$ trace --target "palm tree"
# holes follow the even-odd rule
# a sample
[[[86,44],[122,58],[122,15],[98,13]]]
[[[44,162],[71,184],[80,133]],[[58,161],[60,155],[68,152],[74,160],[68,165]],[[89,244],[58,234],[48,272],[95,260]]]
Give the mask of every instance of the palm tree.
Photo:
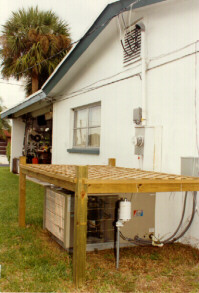
[[[12,12],[12,15],[3,27],[2,37],[1,35],[0,40],[2,48],[0,51],[0,56],[2,59],[2,74],[4,78],[14,77],[18,80],[24,76],[26,80],[26,91],[27,95],[33,93],[39,89],[62,59],[69,50],[71,46],[71,41],[68,26],[66,22],[60,20],[56,14],[51,11],[40,11],[37,6],[36,8],[31,7],[27,10],[21,9],[17,12]]]
[[[8,120],[4,119],[1,119],[1,115],[0,118],[0,139],[1,137],[5,138],[5,135],[4,130],[6,130],[10,133],[11,132],[11,128],[9,123]],[[5,111],[5,107],[3,107],[2,103],[2,99],[0,96],[0,114],[4,109]]]

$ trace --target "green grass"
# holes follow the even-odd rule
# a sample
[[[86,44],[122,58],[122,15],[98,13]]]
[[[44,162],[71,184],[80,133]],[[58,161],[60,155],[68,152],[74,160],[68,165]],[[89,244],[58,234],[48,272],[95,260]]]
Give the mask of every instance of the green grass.
[[[42,220],[43,198],[44,192],[43,188],[37,184],[27,181],[27,202],[26,219],[27,227],[24,229],[18,227],[18,176],[11,174],[8,169],[1,167],[0,170],[0,260],[1,268],[0,291],[21,292],[35,292],[72,291],[71,260],[66,252],[54,243],[42,229]]]
[[[115,270],[115,256],[113,250],[108,250],[97,252],[87,253],[86,276],[86,281],[84,286],[80,290],[75,290],[72,281],[72,260],[68,253],[52,240],[46,231],[42,230],[43,200],[44,191],[42,187],[27,180],[26,228],[18,228],[18,176],[11,174],[7,168],[1,167],[0,170],[0,261],[1,267],[0,292],[97,292],[101,293],[108,292],[141,292],[162,292],[170,292],[174,293],[189,292],[195,293],[199,292],[199,250],[180,244],[166,245],[161,248],[155,247],[131,247],[120,250],[120,270]]]

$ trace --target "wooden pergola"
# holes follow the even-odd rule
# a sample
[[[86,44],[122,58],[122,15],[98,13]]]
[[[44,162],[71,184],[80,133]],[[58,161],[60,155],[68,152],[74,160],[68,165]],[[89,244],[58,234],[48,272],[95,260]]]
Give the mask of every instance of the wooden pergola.
[[[66,189],[75,192],[75,205],[74,228],[73,262],[73,280],[77,288],[84,282],[85,276],[86,252],[87,224],[87,200],[89,195],[94,194],[142,193],[152,192],[197,191],[199,190],[199,178],[195,177],[191,177],[141,170],[137,169],[123,168],[115,166],[115,159],[109,159],[109,164],[106,166],[85,166],[63,165],[32,165],[26,164],[26,158],[21,156],[20,161],[19,195],[19,227],[25,227],[25,213],[26,191],[26,175],[36,178],[42,181],[47,182]]]

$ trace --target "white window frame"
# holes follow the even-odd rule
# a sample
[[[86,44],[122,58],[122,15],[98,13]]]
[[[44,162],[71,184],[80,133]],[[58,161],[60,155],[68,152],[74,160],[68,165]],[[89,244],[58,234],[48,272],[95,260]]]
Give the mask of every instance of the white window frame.
[[[89,109],[100,106],[100,110],[101,108],[101,102],[97,102],[95,103],[86,105],[78,107],[73,109],[74,114],[73,129],[73,148],[78,149],[98,149],[100,148],[100,144],[99,146],[89,146],[88,143],[89,133],[89,129],[96,128],[100,128],[100,133],[101,131],[101,122],[100,120],[100,125],[89,126]],[[88,110],[87,117],[87,126],[85,127],[75,127],[76,121],[76,113],[81,110],[83,110],[86,109]],[[77,129],[86,129],[86,146],[76,146],[75,143],[75,130],[79,130]],[[100,134],[100,139],[101,137],[101,132]],[[100,140],[101,142],[101,139]]]

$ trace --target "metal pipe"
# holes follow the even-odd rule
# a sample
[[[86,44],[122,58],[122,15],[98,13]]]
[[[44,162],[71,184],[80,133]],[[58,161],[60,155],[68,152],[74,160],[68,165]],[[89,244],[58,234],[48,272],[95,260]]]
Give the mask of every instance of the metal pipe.
[[[118,226],[117,229],[117,237],[116,252],[116,269],[119,269],[119,256],[120,242],[120,231]]]
[[[142,28],[141,35],[142,39],[141,56],[141,67],[142,75],[141,73],[142,79],[142,99],[142,124],[143,126],[147,125],[147,98],[146,85],[147,87],[146,76],[147,69],[146,62],[146,34],[144,30]]]

